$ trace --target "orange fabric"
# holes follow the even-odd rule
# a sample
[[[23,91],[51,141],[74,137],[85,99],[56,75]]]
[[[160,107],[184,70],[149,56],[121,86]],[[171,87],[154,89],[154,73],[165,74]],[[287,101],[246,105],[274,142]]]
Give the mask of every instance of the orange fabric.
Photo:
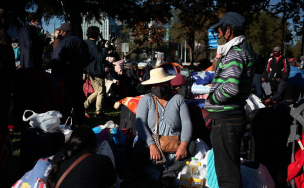
[[[204,71],[212,71],[212,68],[214,67],[211,66],[209,67]]]
[[[118,109],[121,104],[125,105],[128,108],[134,113],[136,114],[136,112],[139,101],[143,96],[142,94],[141,96],[131,97],[127,97],[118,101],[114,104],[114,108],[117,109]]]

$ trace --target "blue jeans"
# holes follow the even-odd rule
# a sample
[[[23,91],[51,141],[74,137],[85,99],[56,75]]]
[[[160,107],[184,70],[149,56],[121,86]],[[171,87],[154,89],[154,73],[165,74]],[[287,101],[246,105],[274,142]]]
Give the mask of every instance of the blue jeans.
[[[220,188],[242,188],[242,180],[240,170],[240,152],[241,140],[243,136],[246,126],[246,115],[237,115],[239,116],[231,117],[228,119],[215,119],[213,122],[211,134],[212,144],[214,151],[214,158],[215,166],[218,182]]]

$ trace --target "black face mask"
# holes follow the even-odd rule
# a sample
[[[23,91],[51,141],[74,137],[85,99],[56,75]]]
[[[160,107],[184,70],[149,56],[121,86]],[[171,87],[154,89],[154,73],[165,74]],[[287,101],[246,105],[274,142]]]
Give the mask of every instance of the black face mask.
[[[169,87],[167,86],[161,86],[153,88],[152,87],[151,91],[156,97],[161,98],[165,97],[168,93],[169,91]]]

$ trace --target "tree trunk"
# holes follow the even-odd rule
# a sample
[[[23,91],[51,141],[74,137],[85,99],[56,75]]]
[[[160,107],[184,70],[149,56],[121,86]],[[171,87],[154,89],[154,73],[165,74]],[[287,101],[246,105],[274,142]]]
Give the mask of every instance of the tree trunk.
[[[83,39],[83,33],[81,25],[82,23],[82,17],[80,11],[74,10],[75,11],[71,12],[70,17],[70,22],[74,32],[79,38]]]
[[[76,36],[77,36],[82,39],[83,39],[83,34],[81,25],[82,23],[82,17],[81,12],[82,4],[82,0],[66,0],[65,2],[64,11],[65,9],[68,14],[69,12],[69,15],[66,15],[66,16],[70,22],[71,25]]]
[[[129,52],[122,57],[126,57],[132,53],[132,52],[142,46],[138,46],[140,47],[136,47],[134,48]]]

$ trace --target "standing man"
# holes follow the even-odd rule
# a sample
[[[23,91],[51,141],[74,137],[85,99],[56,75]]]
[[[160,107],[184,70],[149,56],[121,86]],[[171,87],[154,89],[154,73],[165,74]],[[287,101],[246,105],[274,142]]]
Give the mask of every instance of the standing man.
[[[255,64],[256,56],[250,44],[246,42],[244,35],[244,25],[245,20],[240,14],[233,12],[227,12],[218,23],[210,27],[218,32],[218,47],[217,51],[221,56],[216,67],[211,89],[205,105],[205,108],[210,112],[210,116],[213,120],[211,138],[214,151],[215,168],[219,185],[220,188],[242,188],[242,180],[240,170],[240,151],[241,139],[244,133],[246,126],[246,114],[244,108],[246,101],[250,94],[252,84],[255,71]]]
[[[279,47],[275,47],[273,50],[273,55],[267,62],[266,68],[266,72],[269,76],[269,80],[273,94],[277,91],[277,83],[274,77],[274,73],[276,73],[280,71],[282,72],[283,78],[281,79],[288,79],[290,71],[290,66],[287,60],[281,53],[281,48]]]
[[[21,29],[19,33],[19,37],[18,37],[20,49],[20,66],[23,68],[32,68],[41,69],[42,65],[42,57],[43,53],[44,41],[39,37],[39,33],[42,28],[41,18],[38,14],[34,13],[30,13],[27,19],[28,23],[25,24]]]
[[[2,89],[1,88],[0,95],[0,114],[1,118],[5,120],[8,124],[8,117],[11,99],[11,95],[14,79],[15,72],[16,68],[15,63],[15,57],[13,49],[11,45],[11,40],[6,31],[8,28],[7,12],[5,10],[1,9],[0,10],[0,85]],[[6,125],[6,131],[7,129],[7,124]]]
[[[89,77],[92,83],[94,89],[94,93],[91,94],[87,99],[84,104],[85,110],[85,117],[90,118],[89,114],[87,109],[89,108],[90,104],[96,101],[96,112],[95,117],[99,118],[106,117],[108,117],[102,112],[102,108],[106,90],[105,87],[105,76],[106,58],[108,54],[108,42],[105,43],[105,48],[101,49],[100,48],[100,47],[96,45],[96,41],[100,35],[100,31],[98,27],[96,26],[93,26],[89,27],[86,34],[88,38],[85,42],[87,45],[89,50],[90,56],[90,62],[88,70]]]
[[[61,78],[67,87],[68,89],[74,111],[75,118],[79,126],[80,125],[84,125],[85,121],[83,101],[84,95],[82,88],[82,73],[84,66],[85,56],[86,58],[84,43],[80,38],[75,35],[71,26],[70,23],[63,23],[60,27],[55,30],[59,30],[59,34],[57,38],[61,38],[60,39],[54,51],[52,59],[47,65],[46,69],[50,68],[53,74],[55,74]]]

